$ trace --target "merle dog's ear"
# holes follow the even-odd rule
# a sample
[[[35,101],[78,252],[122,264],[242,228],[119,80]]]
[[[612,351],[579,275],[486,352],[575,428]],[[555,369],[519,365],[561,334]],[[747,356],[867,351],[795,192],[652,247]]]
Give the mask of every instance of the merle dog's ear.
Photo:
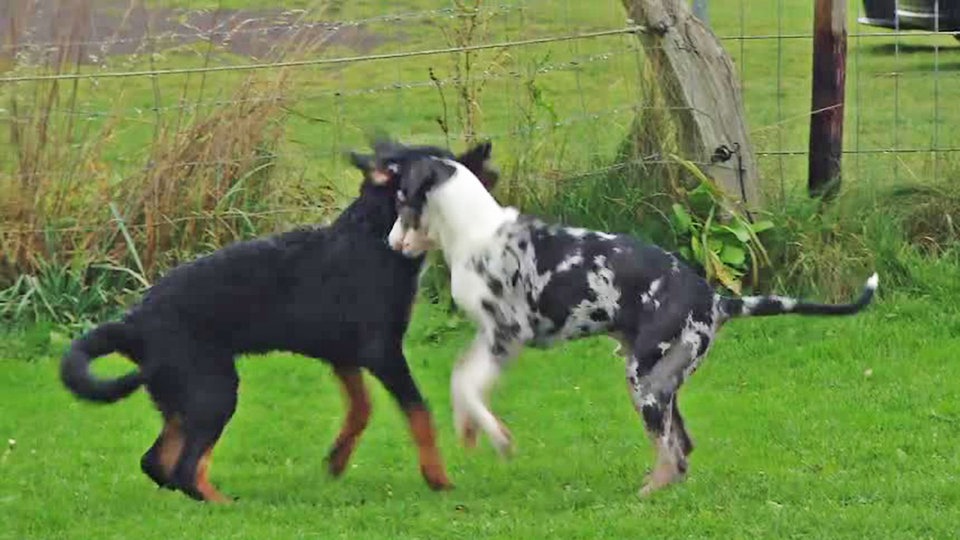
[[[493,189],[499,177],[499,173],[491,162],[492,146],[492,142],[488,140],[480,143],[471,148],[455,159],[466,167],[478,178],[488,191]]]
[[[415,205],[422,205],[424,197],[435,187],[455,174],[456,168],[440,160],[431,158],[424,158],[413,161],[403,173],[400,181],[401,187],[408,195],[418,199],[409,201]]]

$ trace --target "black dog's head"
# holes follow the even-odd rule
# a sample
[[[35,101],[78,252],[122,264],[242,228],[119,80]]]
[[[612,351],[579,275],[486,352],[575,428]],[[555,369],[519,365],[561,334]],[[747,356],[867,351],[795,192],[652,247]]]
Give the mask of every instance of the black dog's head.
[[[400,168],[402,164],[410,160],[431,157],[447,159],[454,159],[454,155],[449,151],[438,147],[428,146],[407,146],[388,139],[378,139],[372,145],[374,150],[373,154],[349,153],[352,164],[364,173],[364,186],[382,186],[395,189],[398,184]]]
[[[373,154],[349,153],[352,164],[364,173],[364,185],[384,186],[398,189],[402,170],[427,158],[434,158],[454,160],[464,165],[474,173],[488,190],[492,190],[500,176],[490,162],[492,144],[488,141],[476,145],[460,155],[456,155],[445,149],[428,145],[408,146],[382,136],[373,142]]]

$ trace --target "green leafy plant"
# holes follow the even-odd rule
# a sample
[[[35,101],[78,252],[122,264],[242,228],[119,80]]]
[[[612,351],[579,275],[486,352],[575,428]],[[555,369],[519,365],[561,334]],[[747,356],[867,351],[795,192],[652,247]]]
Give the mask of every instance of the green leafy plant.
[[[35,274],[22,274],[7,288],[0,290],[0,321],[5,325],[52,323],[74,330],[85,330],[102,317],[108,317],[115,314],[126,304],[127,296],[142,291],[145,286],[143,281],[135,278],[133,272],[125,271],[112,264],[97,264],[87,265],[77,261],[69,264],[41,261]]]
[[[775,227],[770,220],[753,221],[727,197],[721,188],[692,162],[673,156],[692,175],[697,184],[692,190],[674,185],[679,201],[673,204],[670,216],[680,254],[689,261],[699,264],[704,270],[708,280],[718,282],[724,287],[737,294],[742,294],[744,276],[750,275],[752,286],[757,284],[759,277],[759,269],[770,264],[769,256],[757,234]]]

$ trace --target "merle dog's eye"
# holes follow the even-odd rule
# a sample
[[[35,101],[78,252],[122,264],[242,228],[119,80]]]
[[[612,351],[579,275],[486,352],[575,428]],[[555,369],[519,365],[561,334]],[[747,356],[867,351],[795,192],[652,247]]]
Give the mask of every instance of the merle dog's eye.
[[[387,166],[387,170],[393,174],[397,174],[399,171],[399,164],[395,163],[389,163]]]

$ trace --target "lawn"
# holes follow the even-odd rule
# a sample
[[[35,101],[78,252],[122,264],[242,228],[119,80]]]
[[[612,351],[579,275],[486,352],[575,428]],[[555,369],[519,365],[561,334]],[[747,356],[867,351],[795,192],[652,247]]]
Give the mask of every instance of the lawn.
[[[682,407],[696,444],[689,480],[644,501],[635,495],[653,454],[624,389],[622,362],[606,337],[570,343],[548,352],[524,352],[495,393],[494,405],[514,432],[519,450],[513,461],[502,462],[486,444],[469,453],[455,444],[446,392],[452,361],[469,340],[468,325],[453,323],[434,306],[419,305],[406,347],[415,375],[436,411],[442,449],[457,489],[433,494],[421,481],[402,418],[381,389],[374,394],[374,416],[346,476],[336,482],[327,477],[321,460],[338,429],[343,410],[335,380],[322,364],[284,354],[242,359],[240,406],[216,453],[211,479],[239,502],[228,507],[203,506],[171,492],[157,490],[138,470],[138,458],[159,430],[159,420],[142,393],[113,406],[101,407],[75,401],[60,386],[56,376],[59,342],[55,338],[48,353],[26,360],[0,360],[0,437],[17,442],[0,456],[0,510],[3,538],[157,538],[190,537],[231,538],[350,537],[358,538],[541,537],[586,538],[669,537],[954,538],[960,518],[960,457],[958,453],[960,312],[929,298],[886,298],[860,316],[840,319],[781,318],[734,321],[725,328],[708,360],[682,391]],[[0,358],[18,355],[7,340]],[[106,361],[114,371],[127,366],[115,358]]]
[[[451,364],[470,339],[470,326],[431,305],[419,304],[406,346],[415,376],[436,412],[442,450],[457,490],[431,493],[421,479],[403,419],[384,392],[376,388],[374,416],[344,479],[328,479],[322,461],[345,413],[336,383],[326,366],[284,353],[242,359],[240,406],[217,451],[211,480],[239,503],[225,508],[197,504],[175,493],[157,490],[138,470],[139,457],[159,431],[159,419],[142,392],[115,406],[100,407],[76,401],[57,382],[57,362],[67,339],[44,326],[0,335],[0,538],[359,537],[381,538],[536,537],[587,538],[658,537],[952,538],[960,532],[960,310],[950,296],[890,293],[881,279],[881,299],[861,316],[838,319],[783,318],[733,321],[723,332],[708,360],[683,390],[681,406],[696,444],[689,480],[646,501],[635,496],[653,453],[624,388],[623,365],[606,338],[524,353],[501,382],[493,403],[517,438],[518,454],[505,463],[485,444],[469,453],[454,441],[447,394]],[[532,168],[523,181],[594,178],[581,173],[611,164],[638,102],[639,76],[635,38],[616,36],[486,52],[476,58],[488,82],[479,100],[481,135],[493,137],[495,158],[507,174]],[[290,115],[280,154],[282,177],[306,179],[295,202],[313,206],[321,191],[332,185],[344,201],[356,194],[356,176],[342,159],[342,149],[363,144],[366,131],[378,126],[412,142],[446,143],[435,118],[454,114],[454,87],[446,85],[443,98],[429,80],[429,67],[445,82],[454,76],[451,56],[430,57],[294,69]],[[850,37],[846,149],[960,147],[960,90],[960,48],[950,36]],[[807,141],[812,42],[808,38],[737,40],[736,35],[809,34],[813,24],[810,1],[792,0],[752,4],[746,0],[711,0],[711,23],[743,74],[745,108],[757,151],[805,150]],[[195,75],[80,81],[74,117],[91,129],[117,121],[97,166],[121,176],[141,167],[158,117],[175,120],[180,109],[231,99],[242,73],[217,73],[203,79]],[[626,24],[618,1],[527,0],[492,17],[485,40],[502,41],[614,28]],[[843,169],[848,186],[946,177],[951,153],[935,164],[931,153],[846,155]],[[384,38],[361,50],[342,44],[320,52],[326,58],[447,46],[438,26],[450,18],[411,17],[367,23],[364,30]],[[195,43],[160,51],[149,62],[145,56],[108,58],[105,70],[204,66],[206,47]],[[803,188],[806,176],[806,156],[764,156],[759,162],[769,194]],[[336,18],[348,20],[448,6],[445,1],[407,0],[392,5],[366,0],[340,3]],[[214,65],[253,63],[250,57],[215,48]],[[220,0],[158,0],[152,6],[215,7]],[[255,9],[268,4],[261,0],[224,0],[225,8]],[[851,32],[882,32],[855,24],[859,2],[850,2]],[[2,140],[0,144],[0,175],[12,170]],[[102,369],[121,372],[128,364],[112,357]],[[32,92],[27,82],[0,88],[3,92]],[[11,115],[0,95],[0,123]],[[450,136],[459,149],[459,127]],[[299,0],[284,6],[316,5]]]

